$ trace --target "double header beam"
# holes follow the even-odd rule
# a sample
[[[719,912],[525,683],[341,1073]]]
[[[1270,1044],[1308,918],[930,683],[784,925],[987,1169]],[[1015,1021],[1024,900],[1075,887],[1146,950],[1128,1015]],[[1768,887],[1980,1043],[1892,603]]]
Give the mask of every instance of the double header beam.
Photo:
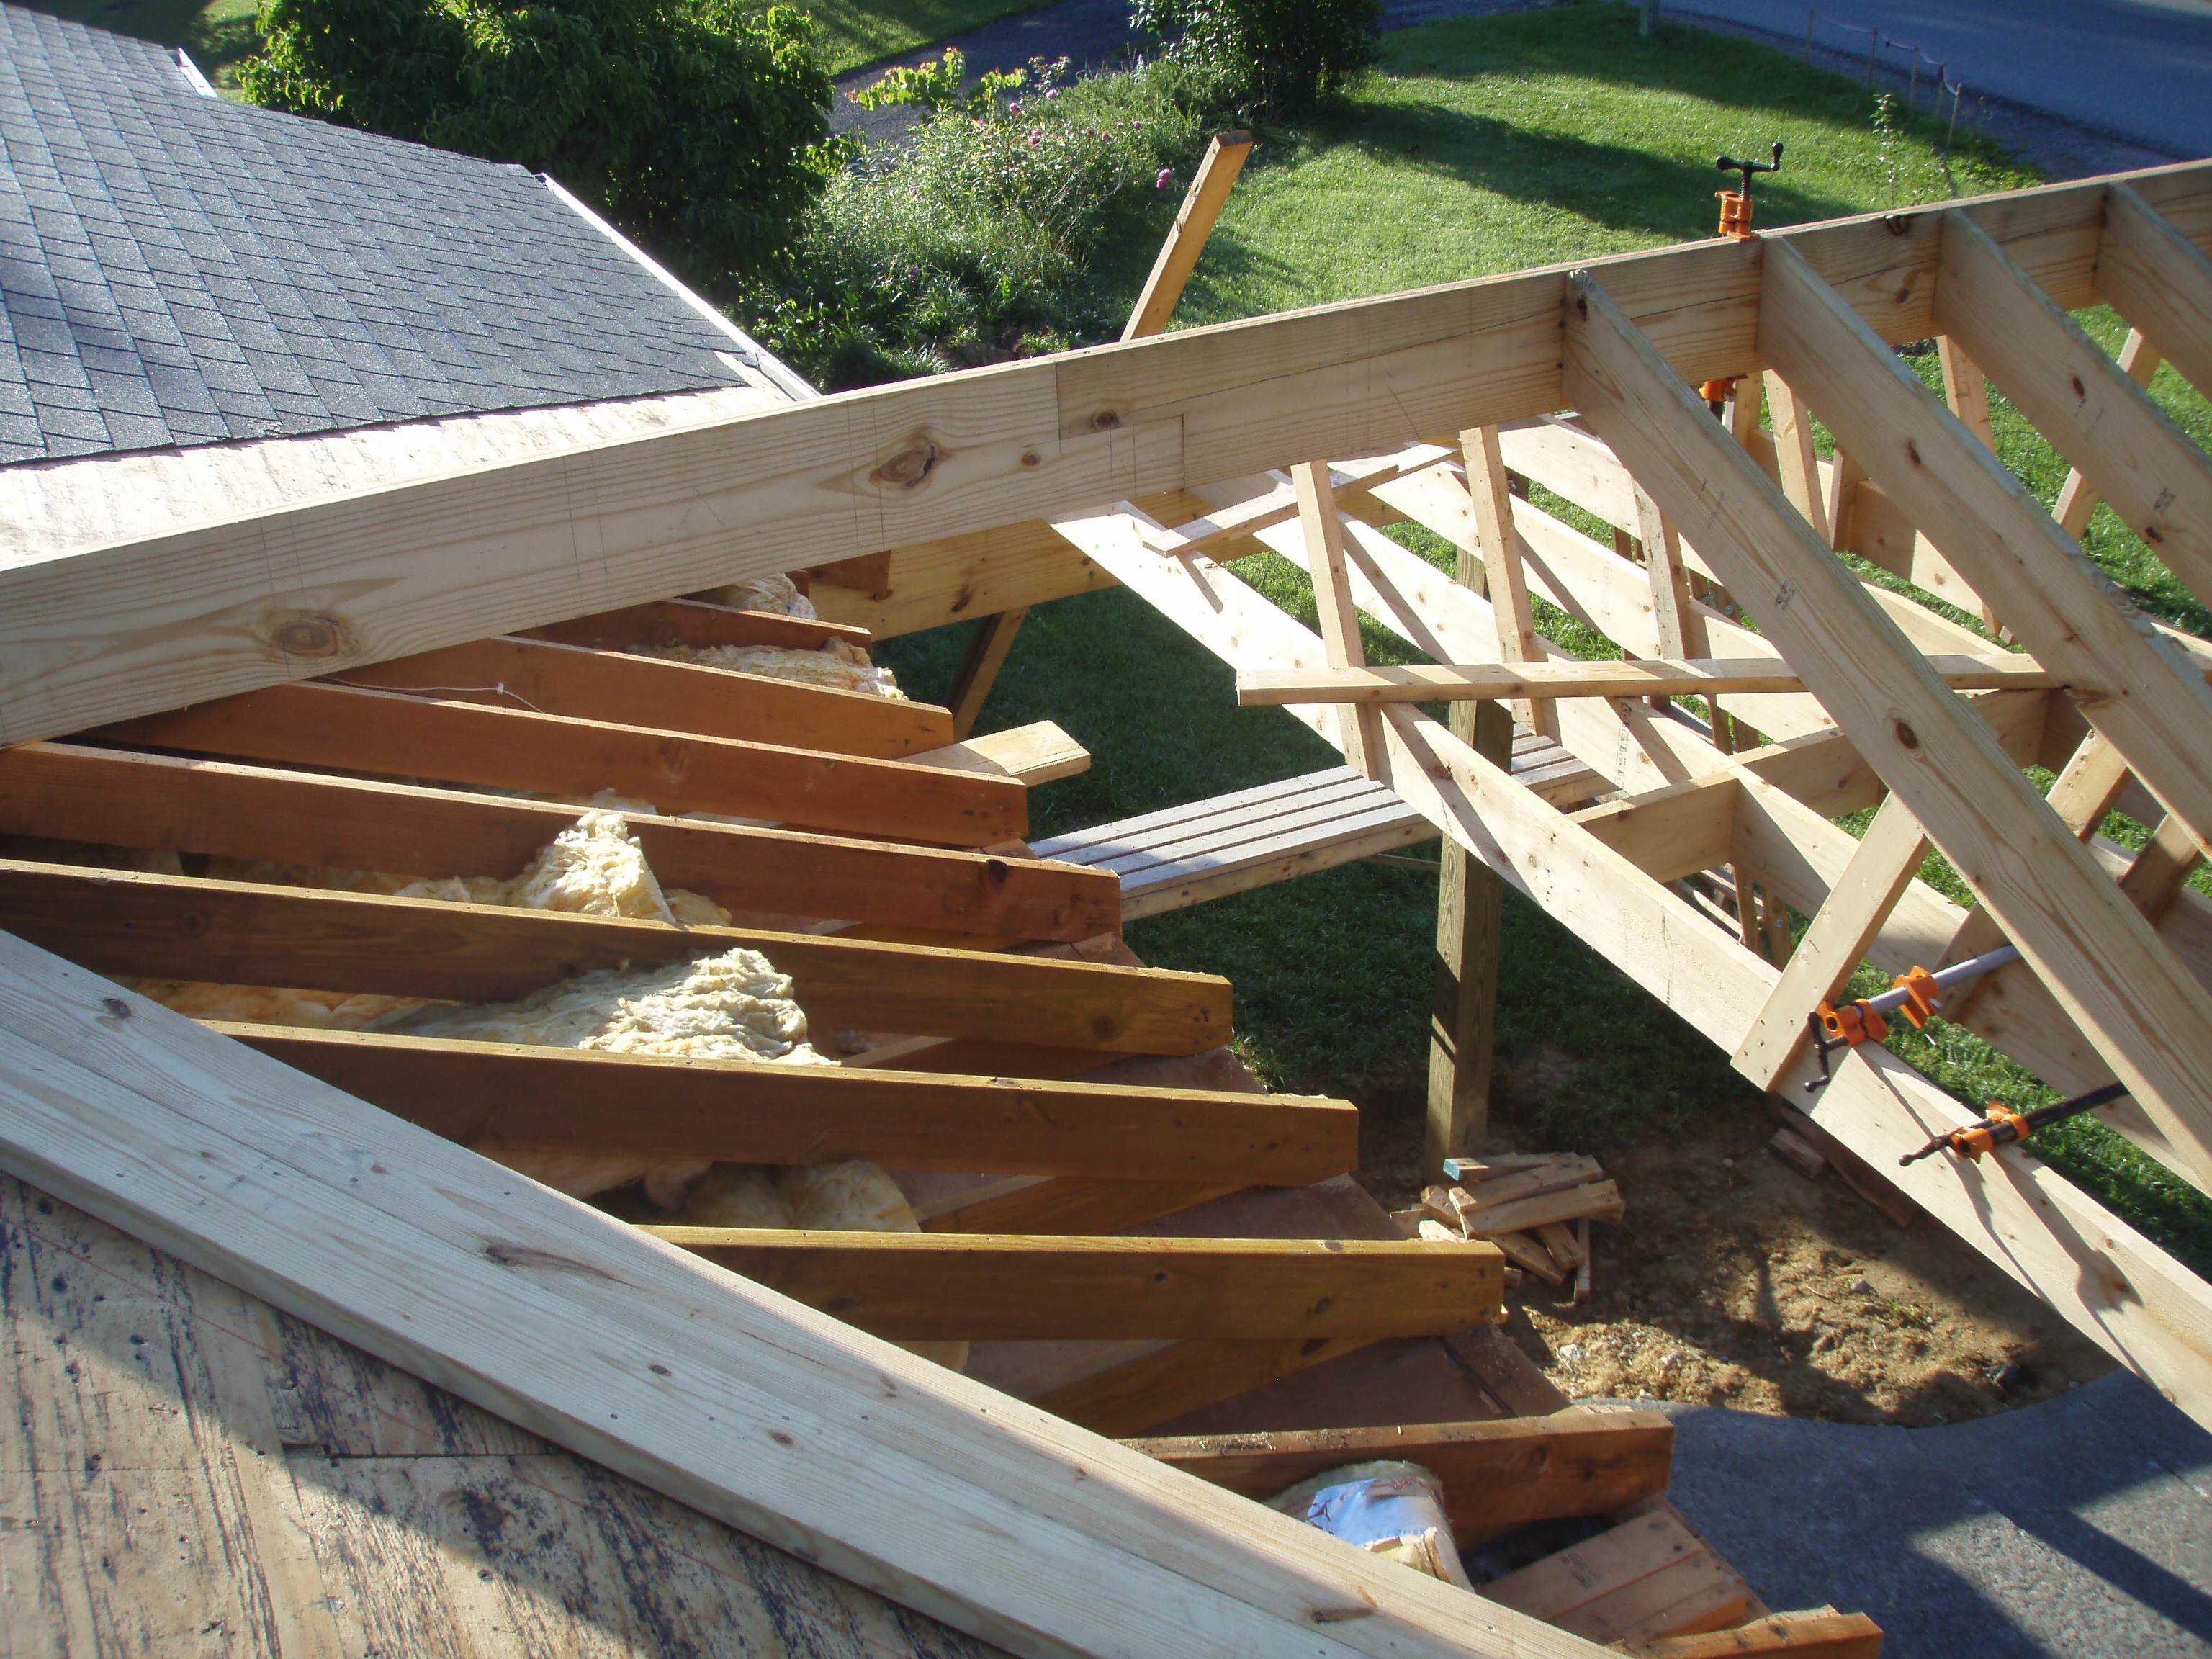
[[[33,553],[0,574],[0,606],[19,623],[0,673],[0,741],[11,743],[644,602],[755,574],[801,568],[1253,473],[1291,456],[1374,454],[1433,435],[1538,415],[1564,404],[1557,325],[1569,272],[1556,267],[860,392],[701,427],[297,505],[279,512],[108,546],[72,547],[37,524],[27,528]],[[2094,298],[2106,187],[2094,181],[1993,198],[1940,211],[1871,216],[1791,231],[1785,237],[1885,340],[1929,334],[1943,211],[1969,215],[2062,307]],[[1686,380],[1758,370],[1759,247],[1722,240],[1625,256],[1600,266],[1608,289]],[[2212,167],[2194,164],[2130,175],[2136,192],[2199,246],[2212,245]],[[53,469],[56,499],[108,476]]]

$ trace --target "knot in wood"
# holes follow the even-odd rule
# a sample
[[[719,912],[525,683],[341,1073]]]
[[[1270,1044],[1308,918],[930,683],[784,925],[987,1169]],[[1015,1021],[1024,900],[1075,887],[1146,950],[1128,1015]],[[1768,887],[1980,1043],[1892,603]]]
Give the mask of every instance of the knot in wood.
[[[902,451],[879,466],[871,476],[873,481],[884,487],[909,491],[921,486],[939,460],[941,453],[934,443],[923,441]]]
[[[263,632],[267,642],[287,657],[313,659],[337,658],[351,653],[356,647],[350,629],[343,618],[326,613],[307,611],[279,611],[266,617]]]
[[[1894,721],[1893,734],[1900,745],[1909,750],[1917,750],[1919,746],[1919,740],[1914,729],[1902,719]]]

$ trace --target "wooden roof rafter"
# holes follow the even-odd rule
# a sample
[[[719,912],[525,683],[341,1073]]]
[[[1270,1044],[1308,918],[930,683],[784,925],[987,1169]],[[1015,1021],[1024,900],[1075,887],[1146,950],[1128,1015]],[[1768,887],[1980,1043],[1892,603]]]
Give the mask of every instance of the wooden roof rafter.
[[[1434,825],[1526,891],[1767,1079],[1794,1088],[1811,1063],[1779,1048],[1785,975],[1668,884],[1728,861],[1765,896],[1831,914],[1821,955],[1896,951],[1966,925],[1905,871],[1921,834],[1959,851],[2037,969],[1992,1006],[1999,1023],[2046,997],[2044,1074],[2112,1065],[2153,1115],[2133,1127],[2185,1172],[2203,1170],[2205,906],[2184,891],[2198,781],[2162,746],[2195,733],[2203,667],[2147,633],[2155,711],[2090,709],[2128,766],[2112,789],[2175,805],[2161,859],[2122,872],[2021,785],[2016,767],[2087,735],[2069,702],[2039,685],[1954,692],[1926,655],[2105,690],[2054,649],[2015,669],[1990,642],[1842,570],[1856,495],[1886,507],[1891,557],[1937,581],[1996,583],[1876,448],[1825,469],[1804,446],[1823,385],[1769,354],[1767,293],[1795,256],[1858,353],[1933,331],[1956,248],[1978,234],[2062,310],[2098,296],[2101,249],[2212,241],[2212,168],[2133,174],[2148,222],[2101,182],[1640,255],[1108,348],[531,459],[111,539],[71,532],[114,469],[56,475],[33,500],[33,554],[0,573],[23,636],[0,665],[0,737],[32,741],[317,675],[495,708],[798,749],[787,715],[836,751],[898,761],[951,741],[945,711],[763,690],[752,678],[626,656],[622,635],[568,623],[750,574],[867,556],[893,586],[902,553],[971,535],[1063,592],[1120,578],[1243,671],[1348,670],[1362,611],[1444,663],[1558,665],[1524,599],[1553,599],[1642,656],[1771,660],[1778,680],[1728,692],[1729,714],[1770,742],[1745,750],[1644,696],[1549,698],[1565,750],[1623,799],[1568,813],[1409,705],[1297,707]],[[1040,1385],[1027,1407],[927,1370],[534,1188],[247,1050],[285,1044],[326,1066],[405,1048],[195,1030],[6,939],[7,1159],[66,1195],[690,1501],[1024,1652],[1141,1649],[1160,1616],[1255,1650],[1580,1652],[1559,1633],[1431,1591],[1113,1455],[1036,1407],[1130,1428],[1368,1340],[1365,1330],[1187,1343]],[[1220,981],[1001,951],[539,915],[15,862],[0,866],[0,923],[99,968],[470,998],[516,995],[565,967],[745,944],[769,951],[817,1023],[909,1030],[884,1073],[1029,1169],[954,1215],[1163,1213],[1217,1188],[1234,1126],[1156,1182],[1064,1175],[1071,1144],[988,1124],[978,1054],[1008,1055],[1035,1085],[1119,1054],[1186,1053],[1220,1042],[1228,1007]],[[2044,1168],[2003,1157],[1907,1171],[1911,1196],[2194,1413],[2212,1415],[2212,1305],[2203,1284]],[[1956,1121],[1955,1104],[1881,1051],[1848,1058],[1816,1108],[1822,1127],[1877,1153]],[[1609,480],[1659,560],[1626,558],[1496,487],[1535,437]],[[1771,369],[1787,439],[1770,482],[1753,423],[1714,426],[1679,380]],[[1336,601],[1326,642],[1261,599],[1230,564],[1260,546],[1309,563]],[[1499,561],[1504,611],[1382,533],[1400,513]],[[878,1443],[895,1431],[899,1480],[957,1469],[947,1527],[898,1529]],[[2082,979],[2107,957],[2138,974],[2191,1048],[2145,1054],[2148,1018]],[[1297,484],[1271,467],[1305,468],[1303,523],[1265,507],[1174,557],[1176,524]],[[1024,883],[1066,882],[1048,866],[908,846],[868,854]],[[528,1352],[500,1327],[525,1302],[534,1332],[607,1322],[606,1352]],[[1791,635],[1791,599],[1813,592],[1850,626],[1850,652]],[[2092,924],[2069,932],[2010,842],[2051,847],[2060,886]],[[866,1490],[793,1481],[799,1446],[870,1467]],[[741,1446],[696,1412],[785,1387]],[[796,830],[746,838],[638,818],[665,845],[792,847]],[[431,1330],[386,1291],[424,1270],[453,1289]],[[1124,1124],[1162,1126],[1176,1105],[1128,1088],[1087,1097]],[[2153,321],[2154,349],[2191,362],[2187,281]],[[1895,794],[1871,849],[1823,816]],[[1911,778],[1896,720],[1970,781]],[[391,1271],[365,1291],[335,1245],[357,1233]],[[1455,455],[1413,447],[1472,432],[1483,472],[1471,494]],[[1954,415],[1922,453],[1980,465]],[[994,580],[988,552],[940,605],[954,615]],[[2086,447],[2083,489],[2141,489]],[[1600,429],[1516,428],[1571,403]],[[1911,702],[1893,712],[1868,678],[1887,672]],[[1079,927],[994,915],[1035,939]],[[1020,1109],[1060,1110],[1070,1097],[1032,1086]],[[2105,377],[2116,420],[2142,410]],[[703,1335],[694,1303],[733,1318]],[[764,1380],[754,1347],[792,1359]],[[2129,899],[2171,900],[2154,926]]]
[[[1526,662],[1499,648],[1494,609],[1354,517],[1340,526],[1358,606],[1447,667],[1384,670],[1326,666],[1322,642],[1210,559],[1164,571],[1132,552],[1152,532],[1127,513],[1060,520],[1061,533],[1237,668],[1249,701],[1281,703],[1335,738],[1348,705],[1381,712],[1389,787],[1729,1049],[1762,1086],[1790,1088],[1813,1077],[1804,1015],[1869,956],[1901,968],[2011,939],[2028,958],[1957,1011],[2062,1089],[2121,1076],[2134,1094],[2112,1118],[2187,1179],[2212,1181],[2212,967],[2200,943],[2211,909],[2181,886],[2203,848],[2198,795],[2212,720],[2199,642],[2142,622],[1974,433],[1896,362],[1871,273],[1839,284],[1820,228],[1762,237],[1746,311],[1783,441],[1715,422],[1668,351],[1698,297],[1666,311],[1650,305],[1651,264],[1595,265],[1565,280],[1559,401],[1581,425],[1516,426],[1510,392],[1480,412],[1569,497],[1653,535],[1680,530],[1683,555],[1758,631],[1683,595],[1739,662],[1684,664],[1638,568],[1520,499],[1504,501],[1533,589],[1654,663],[1576,664],[1544,641]],[[2063,313],[2097,297],[2097,240],[2112,241],[2137,322],[2154,316],[2182,356],[2202,352],[2203,254],[2118,180],[2111,229],[2092,228],[2088,282],[2054,274],[2049,240],[2015,235],[2033,204],[1972,204],[1891,226],[1922,255],[1888,301],[1945,329],[1962,382],[1971,350],[2025,411],[2044,410],[2087,491],[2103,492],[2190,580],[2212,465]],[[2212,1415],[2212,1291],[2032,1158],[2013,1152],[1990,1163],[1918,1164],[1898,1179],[1911,1196],[2200,1418]],[[1613,804],[1562,817],[1411,706],[1449,683],[1453,697],[1524,696],[1558,685],[1562,741],[1627,793]],[[1854,1149],[1909,1148],[1958,1119],[1955,1103],[1879,1049],[1844,1059],[1814,1116]],[[1851,543],[1851,489],[1903,519],[1913,559],[1966,603],[1993,593],[2027,654],[2013,654],[1849,572],[1831,550]],[[1728,864],[1816,918],[1799,956],[1778,971],[1688,907],[1666,884]],[[1492,559],[1504,544],[1477,523],[1459,468],[1440,464],[1381,482],[1367,499]],[[1639,702],[1638,678],[1671,696],[1717,690],[1778,744],[1732,756],[1709,730]],[[2019,769],[2085,735],[2100,760],[2095,796],[2072,808],[2065,776],[2047,804]],[[1914,879],[1927,845],[1941,847],[1985,907],[1968,915]],[[2144,816],[2158,832],[2139,860],[2095,842],[2094,830],[2114,803]],[[1887,798],[1875,830],[1856,842],[1825,815]],[[1838,438],[1838,461],[1821,464],[1802,441],[1816,415]],[[1258,540],[1306,564],[1307,538],[1284,525]],[[2074,411],[2027,380],[2069,377]]]

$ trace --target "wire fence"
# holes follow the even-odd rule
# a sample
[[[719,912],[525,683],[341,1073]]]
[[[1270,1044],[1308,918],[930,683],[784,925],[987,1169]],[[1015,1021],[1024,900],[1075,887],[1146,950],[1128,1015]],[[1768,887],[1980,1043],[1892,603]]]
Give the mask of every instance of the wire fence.
[[[1948,154],[1954,136],[1964,86],[1949,76],[1946,62],[1929,57],[1917,43],[1905,43],[1887,37],[1878,27],[1853,24],[1808,8],[1803,55],[1808,64],[1812,60],[1817,27],[1823,26],[1848,35],[1867,34],[1865,78],[1869,88],[1875,87],[1878,68],[1886,66],[1880,57],[1884,48],[1910,55],[1905,71],[1907,79],[1906,100],[1908,108],[1917,108],[1923,65],[1932,70],[1933,112],[1942,115],[1946,94],[1950,99],[1945,149]]]

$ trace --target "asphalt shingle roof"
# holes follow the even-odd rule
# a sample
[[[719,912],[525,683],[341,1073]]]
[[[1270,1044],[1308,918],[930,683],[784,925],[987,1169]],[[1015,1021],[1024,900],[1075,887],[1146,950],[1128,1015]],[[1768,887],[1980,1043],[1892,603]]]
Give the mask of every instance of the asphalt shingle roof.
[[[715,355],[733,344],[526,171],[199,94],[161,47],[0,4],[0,463],[312,432],[389,422],[671,393],[743,383]]]

